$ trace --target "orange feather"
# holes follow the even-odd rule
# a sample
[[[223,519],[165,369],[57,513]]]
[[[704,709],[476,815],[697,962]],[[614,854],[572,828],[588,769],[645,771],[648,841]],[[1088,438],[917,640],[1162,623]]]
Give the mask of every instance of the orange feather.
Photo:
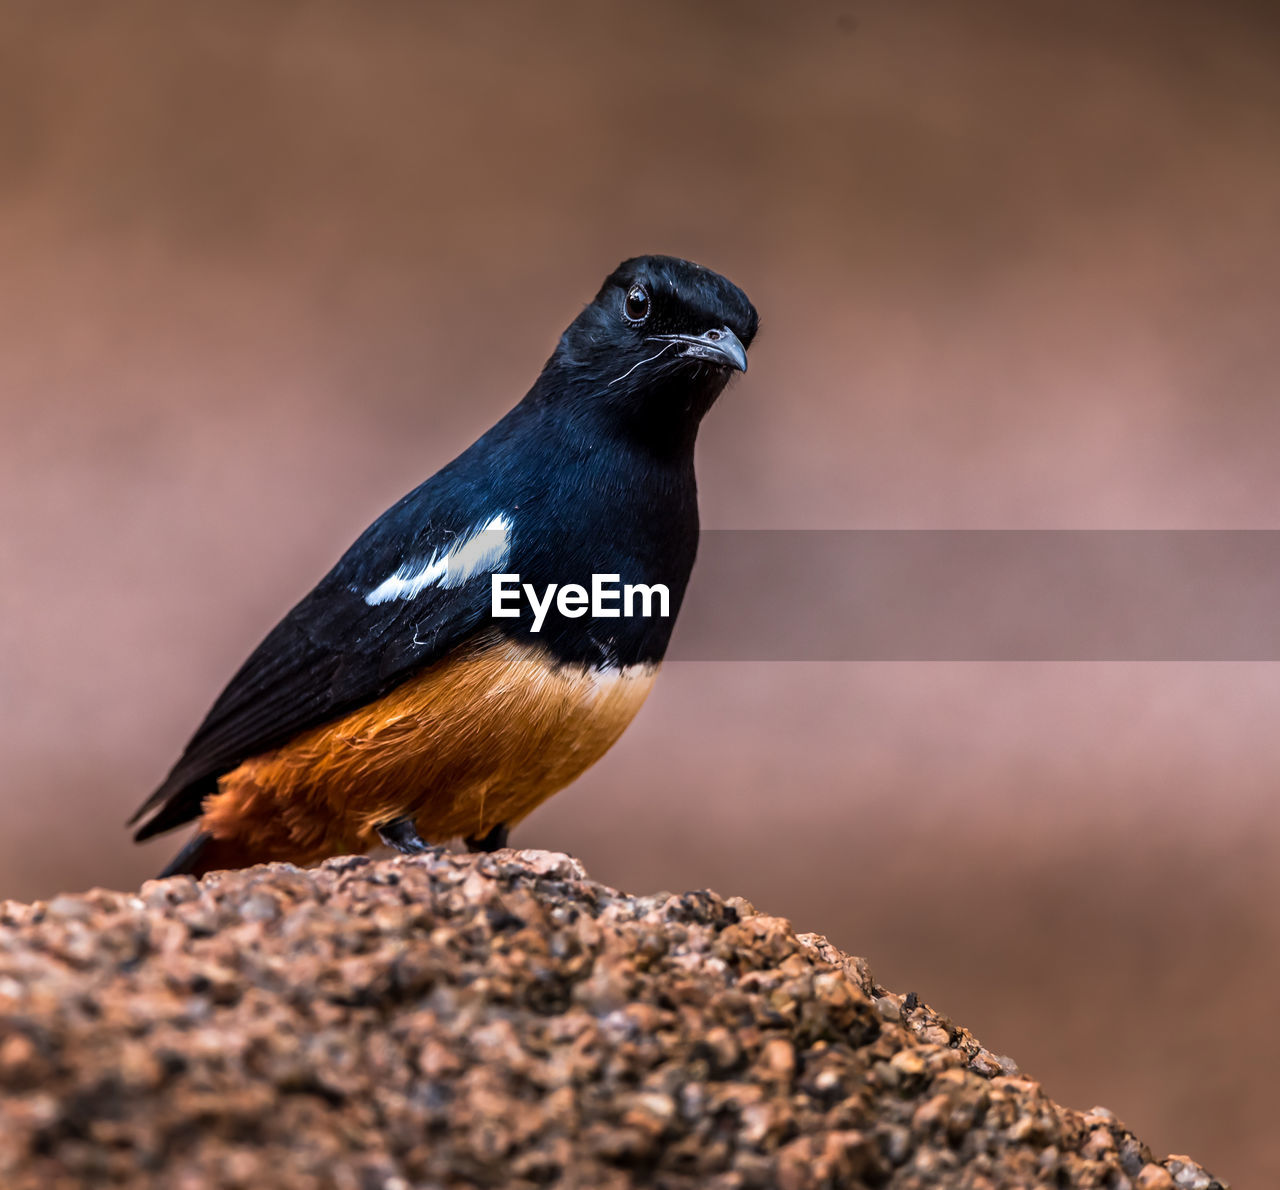
[[[480,836],[499,823],[515,824],[605,754],[637,713],[656,678],[656,666],[602,672],[561,665],[540,650],[508,641],[486,639],[451,654],[384,697],[329,724],[301,734],[285,746],[250,759],[220,778],[218,791],[205,800],[201,825],[222,852],[245,863],[278,860],[308,863],[335,855],[366,851],[378,842],[377,826],[399,817],[412,818],[424,840],[440,842],[456,836]]]

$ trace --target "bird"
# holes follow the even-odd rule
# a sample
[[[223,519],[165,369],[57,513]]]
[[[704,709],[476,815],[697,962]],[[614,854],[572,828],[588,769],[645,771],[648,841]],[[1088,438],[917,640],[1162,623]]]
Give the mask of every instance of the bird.
[[[504,848],[515,825],[609,751],[642,706],[663,660],[695,560],[699,530],[694,448],[700,424],[733,375],[745,371],[759,316],[744,292],[719,273],[680,258],[650,254],[623,261],[565,330],[530,390],[491,429],[375,520],[330,570],[263,639],[222,691],[162,783],[129,821],[139,842],[195,821],[197,830],[161,875],[193,875],[275,861],[306,865],[384,845],[408,856],[459,838],[474,852]],[[596,582],[607,598],[582,600]],[[621,593],[641,593],[622,607]]]

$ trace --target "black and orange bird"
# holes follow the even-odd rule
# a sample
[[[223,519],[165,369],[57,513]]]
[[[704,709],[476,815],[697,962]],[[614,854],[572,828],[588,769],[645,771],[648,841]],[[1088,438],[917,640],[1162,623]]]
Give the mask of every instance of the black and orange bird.
[[[743,291],[715,272],[676,258],[648,255],[622,263],[568,328],[528,394],[486,434],[378,518],[255,650],[220,695],[163,783],[132,818],[140,841],[198,819],[198,830],[164,874],[195,873],[281,860],[304,864],[385,844],[407,854],[459,836],[475,851],[504,847],[511,827],[600,758],[616,742],[647,696],[663,658],[695,558],[699,530],[693,448],[700,423],[734,372],[743,371],[759,319]]]

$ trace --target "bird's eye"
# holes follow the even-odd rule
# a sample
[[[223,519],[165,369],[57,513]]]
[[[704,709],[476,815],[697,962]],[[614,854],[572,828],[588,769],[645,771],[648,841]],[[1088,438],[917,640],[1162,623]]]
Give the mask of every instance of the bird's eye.
[[[647,318],[650,307],[650,299],[647,291],[642,285],[636,284],[631,287],[626,296],[624,307],[624,313],[628,320],[638,323],[643,321]]]

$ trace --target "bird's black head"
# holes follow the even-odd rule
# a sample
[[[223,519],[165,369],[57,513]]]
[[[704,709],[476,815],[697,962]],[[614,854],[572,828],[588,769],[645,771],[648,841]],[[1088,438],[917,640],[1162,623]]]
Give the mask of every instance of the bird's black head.
[[[614,417],[631,430],[662,441],[691,443],[699,422],[735,371],[747,370],[747,351],[758,328],[758,315],[743,291],[719,274],[691,262],[668,256],[647,256],[626,260],[605,281],[597,295],[565,332],[543,378],[565,401]]]

